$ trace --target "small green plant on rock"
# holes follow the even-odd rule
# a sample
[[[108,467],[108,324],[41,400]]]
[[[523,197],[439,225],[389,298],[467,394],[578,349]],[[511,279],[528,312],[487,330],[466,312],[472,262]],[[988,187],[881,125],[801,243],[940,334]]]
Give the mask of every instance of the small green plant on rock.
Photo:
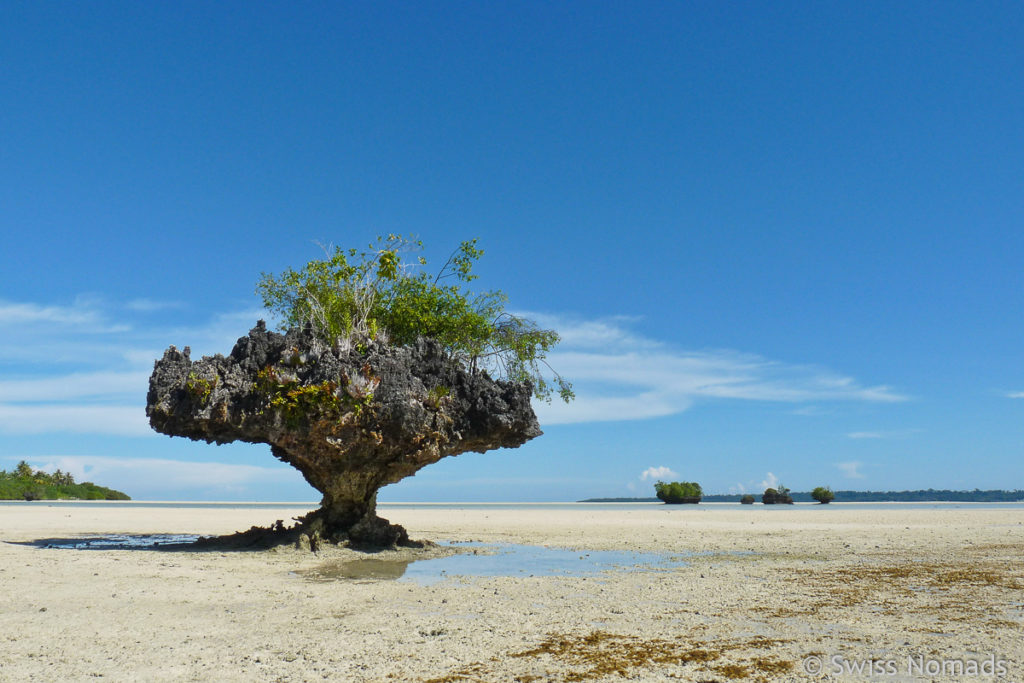
[[[435,409],[439,409],[445,398],[451,395],[451,390],[449,387],[442,385],[437,385],[428,391],[425,403]]]
[[[286,423],[290,426],[296,426],[312,416],[338,418],[341,412],[341,400],[337,394],[338,384],[326,381],[319,384],[303,385],[297,379],[280,376],[273,367],[268,366],[258,373],[255,390],[267,403],[269,407],[280,411]]]
[[[218,381],[216,377],[211,381],[205,378],[196,376],[194,373],[190,373],[184,387],[191,397],[201,405],[205,405],[208,401],[210,396]]]
[[[754,495],[749,494],[745,494],[740,498],[740,503],[746,505],[752,505],[755,501]]]
[[[380,378],[374,375],[369,365],[365,363],[359,371],[342,376],[340,389],[338,382],[324,381],[317,384],[303,384],[299,379],[283,373],[271,366],[267,366],[257,374],[254,392],[270,409],[279,410],[287,425],[295,427],[310,419],[340,419],[347,409],[358,415],[372,403],[375,390],[380,383]]]

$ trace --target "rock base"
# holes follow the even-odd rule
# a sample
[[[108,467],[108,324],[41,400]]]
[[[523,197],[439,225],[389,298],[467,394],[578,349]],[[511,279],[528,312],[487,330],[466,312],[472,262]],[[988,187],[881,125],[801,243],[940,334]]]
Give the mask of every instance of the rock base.
[[[240,550],[264,550],[286,546],[291,546],[299,550],[316,552],[327,546],[335,546],[366,550],[377,550],[401,547],[422,548],[428,546],[430,542],[411,540],[403,527],[376,516],[364,518],[348,529],[330,528],[324,522],[325,515],[323,509],[318,509],[302,517],[294,518],[296,523],[291,526],[285,526],[284,521],[280,520],[270,527],[253,526],[247,531],[221,536],[199,538],[194,545],[203,549]]]

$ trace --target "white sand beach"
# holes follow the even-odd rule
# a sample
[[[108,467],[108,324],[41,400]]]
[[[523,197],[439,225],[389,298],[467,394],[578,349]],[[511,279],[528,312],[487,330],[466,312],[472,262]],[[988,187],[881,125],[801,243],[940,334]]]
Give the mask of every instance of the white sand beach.
[[[544,545],[580,550],[661,550],[688,555],[684,567],[636,567],[587,576],[450,577],[427,586],[412,580],[311,580],[307,572],[366,555],[344,550],[327,553],[44,549],[30,543],[41,539],[117,533],[220,534],[295,516],[295,509],[211,509],[65,506],[34,503],[0,509],[0,680],[455,681],[589,681],[868,680],[874,666],[874,680],[1024,680],[1024,509],[868,509],[854,504],[792,509],[653,506],[649,509],[454,509],[432,506],[381,511],[420,539]],[[402,553],[384,552],[373,558],[395,558]]]

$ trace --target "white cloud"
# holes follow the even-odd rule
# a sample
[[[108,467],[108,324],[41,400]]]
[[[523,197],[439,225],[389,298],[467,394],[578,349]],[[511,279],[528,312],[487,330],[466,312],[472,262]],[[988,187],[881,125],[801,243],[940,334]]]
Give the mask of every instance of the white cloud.
[[[55,404],[51,405],[20,405],[0,404],[0,434],[38,434],[63,432],[128,436],[151,436],[156,434],[150,429],[143,406],[93,405],[88,404],[74,405]]]
[[[759,485],[761,489],[775,488],[779,485],[779,481],[778,477],[771,472],[767,472],[766,477]]]
[[[1015,399],[1020,399],[1024,398],[1024,391],[1015,391],[1011,392],[1008,392],[1004,395],[1008,398]]]
[[[852,432],[847,434],[847,437],[853,439],[879,439],[884,438],[884,434],[880,432],[860,431],[862,432]]]
[[[676,472],[665,466],[652,467],[652,466],[643,471],[639,477],[642,481],[654,480],[655,481],[679,476]]]
[[[636,317],[616,316],[593,320],[571,320],[553,315],[528,312],[517,312],[517,314],[535,321],[542,327],[556,329],[559,333],[562,345],[573,348],[606,350],[610,348],[628,349],[645,348],[661,348],[662,344],[653,340],[646,339],[631,332],[624,325],[637,321]]]
[[[173,344],[180,349],[189,346],[192,351],[192,357],[196,359],[203,355],[213,355],[219,353],[227,355],[240,337],[247,335],[259,319],[267,320],[268,312],[263,309],[248,309],[214,316],[209,322],[202,325],[159,331],[159,343],[160,351],[153,359],[162,354],[164,349]],[[268,327],[274,326],[268,320]]]
[[[798,403],[833,401],[898,402],[907,398],[884,385],[865,386],[853,379],[815,366],[783,363],[752,354],[726,350],[690,351],[676,349],[633,333],[622,327],[627,320],[618,318],[589,321],[564,320],[551,316],[527,314],[544,326],[557,329],[563,341],[548,358],[553,368],[573,382],[578,397],[569,405],[556,401],[535,406],[542,425],[617,420],[634,420],[661,417],[685,411],[697,400],[749,400]]]
[[[0,301],[0,323],[11,325],[21,325],[31,323],[53,323],[61,325],[79,326],[94,325],[100,322],[100,316],[92,301],[85,301],[72,306],[41,306],[37,304]]]
[[[110,322],[104,312],[101,303],[94,299],[79,297],[72,306],[42,305],[31,303],[0,301],[0,323],[5,331],[0,338],[0,363],[21,366],[35,363],[50,367],[67,362],[92,366],[105,362],[125,345],[125,340],[135,334],[130,326],[122,322]]]
[[[848,478],[855,479],[860,479],[864,478],[864,474],[860,472],[860,468],[864,465],[859,461],[838,462],[834,465]]]
[[[168,345],[191,347],[193,357],[227,352],[267,311],[251,309],[216,316],[203,325],[141,329],[110,323],[101,302],[82,298],[72,306],[43,306],[31,303],[0,302],[0,322],[22,320],[0,342],[0,362],[19,363],[19,376],[8,374],[0,383],[0,432],[37,433],[45,430],[44,419],[68,420],[51,424],[54,431],[87,431],[91,433],[138,433],[140,422],[118,418],[128,409],[122,407],[127,396],[143,397],[152,363]],[[683,412],[700,400],[753,400],[797,403],[831,401],[894,402],[906,398],[884,386],[865,386],[849,378],[816,367],[787,364],[733,351],[684,351],[628,330],[633,319],[621,317],[592,320],[568,320],[546,315],[527,314],[543,325],[558,330],[564,341],[550,357],[551,365],[574,383],[578,399],[571,403],[536,404],[537,413],[543,425],[660,418]],[[139,298],[122,309],[152,309],[173,305]],[[63,362],[71,365],[73,372],[54,371]],[[24,405],[29,403],[50,404],[49,408]],[[19,416],[27,418],[24,425],[17,424]]]
[[[153,362],[168,345],[191,346],[194,359],[205,354],[228,353],[237,339],[245,334],[265,312],[251,309],[215,316],[203,325],[159,328],[150,324],[141,328],[111,318],[111,308],[98,299],[80,297],[70,306],[0,301],[0,324],[4,324],[4,335],[0,336],[0,434],[39,434],[63,432],[130,436],[151,435],[143,407]],[[118,316],[130,316],[129,311],[157,310],[177,304],[138,299],[118,309]]]
[[[671,415],[687,409],[693,403],[689,398],[665,396],[652,392],[620,397],[601,396],[577,391],[575,400],[571,403],[567,404],[556,398],[550,403],[536,403],[534,407],[541,424],[563,424],[612,420],[641,420]]]

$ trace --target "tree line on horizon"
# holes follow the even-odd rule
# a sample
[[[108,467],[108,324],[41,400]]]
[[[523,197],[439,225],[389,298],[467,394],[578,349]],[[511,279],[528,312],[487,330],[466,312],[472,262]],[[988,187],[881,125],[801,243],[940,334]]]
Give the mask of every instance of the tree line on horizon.
[[[657,498],[668,504],[697,504],[703,499],[703,493],[701,485],[696,482],[673,482],[667,483],[660,480],[654,484]],[[777,504],[793,504],[794,500],[788,488],[779,483],[778,488],[770,487],[766,488],[761,498],[761,502],[766,505]],[[810,497],[821,504],[829,504],[836,496],[829,487],[819,486],[810,492]],[[740,504],[752,504],[756,501],[752,494],[743,494],[739,500]]]
[[[835,500],[845,502],[1024,502],[1024,490],[979,490],[920,489],[899,491],[872,491],[834,490]],[[584,499],[578,502],[655,502],[660,499],[656,497],[600,497]],[[717,502],[740,503],[744,494],[704,494],[701,499],[705,502]],[[813,502],[812,492],[788,492],[795,502]]]
[[[52,474],[41,470],[35,470],[22,459],[12,471],[0,470],[0,500],[23,500],[27,501],[40,500],[130,500],[129,496],[122,492],[88,482],[76,483],[72,475],[59,469]]]

